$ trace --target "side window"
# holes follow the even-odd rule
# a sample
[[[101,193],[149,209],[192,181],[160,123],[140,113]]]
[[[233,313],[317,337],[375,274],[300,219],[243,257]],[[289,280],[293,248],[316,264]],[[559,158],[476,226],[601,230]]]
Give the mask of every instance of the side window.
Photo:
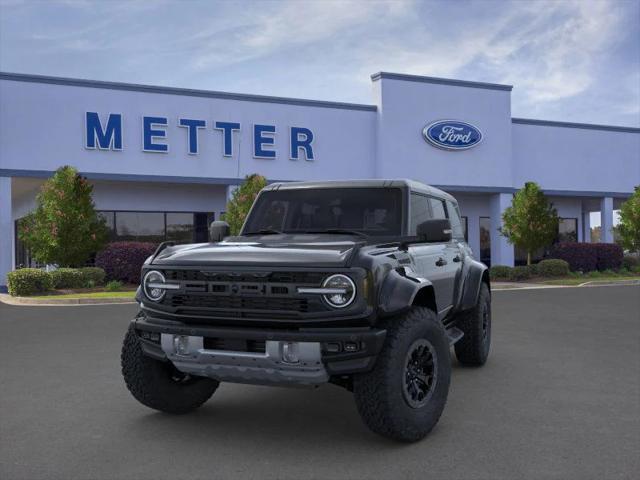
[[[432,218],[428,197],[415,193],[411,193],[411,203],[410,210],[411,208],[410,228],[409,235],[415,235],[417,226],[421,223],[431,218]]]
[[[445,212],[445,208],[444,203],[442,200],[434,198],[428,198],[431,206],[432,214],[434,219],[446,219],[447,217]]]
[[[465,237],[465,233],[460,217],[458,206],[454,203],[448,200],[446,203],[448,213],[452,228],[452,235],[454,239],[463,240]]]

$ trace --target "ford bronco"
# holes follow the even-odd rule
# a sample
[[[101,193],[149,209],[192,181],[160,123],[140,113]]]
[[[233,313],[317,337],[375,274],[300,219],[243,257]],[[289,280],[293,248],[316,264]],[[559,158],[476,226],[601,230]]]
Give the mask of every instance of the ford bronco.
[[[447,400],[451,373],[451,344],[460,363],[467,365],[484,365],[490,349],[491,319],[490,282],[487,267],[474,259],[465,239],[457,202],[450,194],[410,180],[366,180],[358,181],[275,183],[260,191],[238,236],[229,236],[228,224],[214,221],[210,229],[211,243],[176,245],[166,242],[145,262],[136,298],[140,307],[125,336],[121,357],[123,374],[128,389],[139,402],[153,409],[176,414],[191,412],[209,399],[222,382],[293,386],[316,386],[330,382],[352,391],[363,422],[376,433],[402,441],[415,441],[424,437],[437,423]]]

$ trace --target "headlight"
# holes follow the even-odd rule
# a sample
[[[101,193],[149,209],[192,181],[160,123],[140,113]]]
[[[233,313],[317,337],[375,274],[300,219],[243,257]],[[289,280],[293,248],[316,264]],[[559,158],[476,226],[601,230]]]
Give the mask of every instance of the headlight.
[[[143,282],[143,289],[146,297],[153,301],[158,302],[164,298],[166,290],[163,288],[159,288],[153,284],[165,284],[165,277],[161,272],[153,270],[149,272],[144,276]]]
[[[356,294],[356,287],[353,281],[348,276],[341,274],[334,274],[325,279],[323,283],[323,288],[333,290],[331,293],[324,294],[323,297],[329,305],[335,308],[343,308],[348,306],[354,301]]]

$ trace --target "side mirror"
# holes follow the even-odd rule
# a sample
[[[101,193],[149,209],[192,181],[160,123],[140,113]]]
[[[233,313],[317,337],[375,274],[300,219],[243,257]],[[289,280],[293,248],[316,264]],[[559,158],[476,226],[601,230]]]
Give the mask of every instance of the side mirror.
[[[441,243],[450,241],[452,237],[451,223],[449,219],[430,219],[418,225],[416,231],[417,236],[423,241],[426,242]]]
[[[210,226],[209,231],[209,238],[210,242],[220,242],[226,237],[230,235],[230,228],[228,223],[224,221],[213,221]]]

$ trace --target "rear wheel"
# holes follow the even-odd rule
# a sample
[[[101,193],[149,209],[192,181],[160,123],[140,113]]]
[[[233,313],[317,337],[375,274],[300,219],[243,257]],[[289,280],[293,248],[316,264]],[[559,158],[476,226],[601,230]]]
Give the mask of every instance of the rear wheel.
[[[124,340],[121,357],[122,372],[128,389],[139,402],[148,407],[168,413],[177,414],[187,413],[199,407],[210,398],[219,386],[219,382],[211,379],[192,376],[178,371],[170,361],[162,362],[146,356],[141,349],[140,341],[132,325],[130,326]]]
[[[387,336],[382,350],[372,371],[354,377],[354,393],[357,407],[364,421],[370,429],[381,435],[403,441],[416,441],[425,437],[436,424],[445,406],[449,388],[451,370],[449,344],[443,327],[431,310],[423,307],[414,307],[407,313],[390,320],[387,327]]]
[[[491,296],[488,286],[483,282],[480,287],[477,303],[475,307],[469,311],[464,313],[456,325],[463,331],[464,335],[455,345],[455,351],[458,361],[463,364],[473,366],[479,366],[484,365],[489,355],[491,340]]]

